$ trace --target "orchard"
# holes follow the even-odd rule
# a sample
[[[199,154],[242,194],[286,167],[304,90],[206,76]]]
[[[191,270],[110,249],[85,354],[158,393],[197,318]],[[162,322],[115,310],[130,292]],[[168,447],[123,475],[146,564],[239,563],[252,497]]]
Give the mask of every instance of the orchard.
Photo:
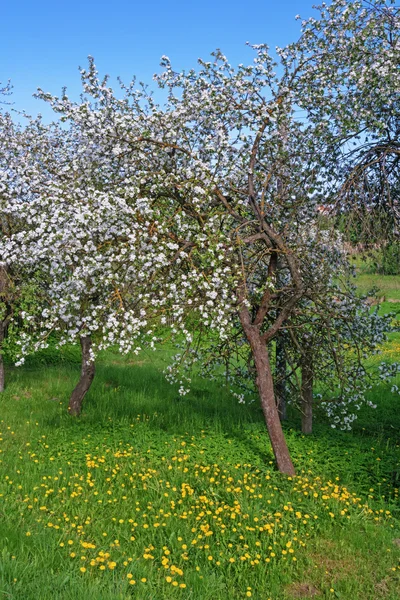
[[[96,362],[107,350],[128,357],[169,354],[163,373],[183,403],[191,396],[193,381],[210,381],[236,404],[260,404],[277,470],[290,478],[297,475],[285,434],[285,417],[300,414],[303,434],[312,434],[315,417],[337,430],[351,430],[360,412],[381,409],[372,398],[376,385],[388,386],[396,394],[400,364],[380,354],[399,329],[394,313],[371,308],[371,294],[358,290],[346,237],[351,227],[363,241],[376,234],[378,248],[397,248],[399,231],[400,13],[394,2],[334,0],[319,7],[318,17],[302,21],[300,39],[272,53],[266,44],[253,45],[254,62],[233,67],[220,49],[189,71],[178,72],[165,55],[152,90],[133,81],[113,91],[107,77],[100,76],[92,56],[81,70],[82,96],[77,102],[64,92],[58,97],[38,89],[36,96],[53,108],[55,120],[47,126],[40,117],[17,123],[5,101],[0,108],[0,391],[7,394],[7,365],[22,366],[48,349],[81,348],[81,376],[75,388],[70,390],[69,420],[84,414],[84,398],[95,380]],[[12,100],[10,85],[2,89],[4,101]]]

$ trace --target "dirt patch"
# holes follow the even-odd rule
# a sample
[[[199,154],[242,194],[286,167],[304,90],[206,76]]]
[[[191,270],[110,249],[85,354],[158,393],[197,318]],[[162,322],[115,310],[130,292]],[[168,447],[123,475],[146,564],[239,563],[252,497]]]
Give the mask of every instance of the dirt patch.
[[[118,366],[141,366],[147,363],[149,361],[142,360],[128,359],[122,363],[121,361],[117,360],[109,361],[109,365],[110,364]]]
[[[353,557],[329,558],[328,556],[320,554],[313,554],[311,557],[315,565],[319,568],[324,570],[326,574],[337,579],[347,575],[354,575],[357,571],[357,562]]]
[[[286,591],[294,598],[303,598],[301,599],[315,598],[321,595],[321,592],[313,584],[309,583],[304,583],[299,582],[291,584]]]
[[[394,539],[393,542],[394,545],[400,548],[400,538],[396,538],[398,539]]]
[[[390,590],[389,589],[388,583],[386,579],[383,579],[383,580],[376,584],[374,589],[376,594],[378,598],[384,597],[388,594]]]
[[[365,301],[368,305],[373,306],[380,304],[384,302],[392,303],[397,304],[395,303],[400,303],[400,299],[392,298],[387,298],[384,296],[378,298],[374,297],[367,297]]]

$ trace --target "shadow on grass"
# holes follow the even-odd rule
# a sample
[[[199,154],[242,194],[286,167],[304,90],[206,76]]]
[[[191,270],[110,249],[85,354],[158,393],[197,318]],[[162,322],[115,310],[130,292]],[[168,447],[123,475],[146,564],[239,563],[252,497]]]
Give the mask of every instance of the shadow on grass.
[[[216,454],[223,438],[230,441],[235,448],[234,456],[242,456],[244,461],[268,465],[273,459],[261,409],[258,403],[242,405],[225,389],[216,382],[194,378],[191,393],[182,398],[178,395],[177,387],[167,383],[162,372],[163,361],[133,361],[109,354],[98,362],[96,379],[85,399],[82,416],[76,420],[67,414],[68,398],[79,377],[79,364],[64,362],[60,364],[13,369],[8,374],[8,385],[2,401],[10,403],[7,408],[8,415],[14,413],[19,422],[24,418],[38,421],[50,429],[61,429],[66,439],[75,438],[91,432],[126,430],[130,424],[145,421],[147,434],[155,438],[158,432],[163,432],[169,436],[195,436],[197,440],[201,432],[206,430],[210,449],[214,443]],[[293,413],[284,425],[287,441],[299,473],[306,473],[311,469],[315,475],[322,474],[334,477],[339,476],[345,485],[356,484],[367,493],[372,481],[386,479],[389,484],[399,469],[400,419],[399,405],[387,386],[381,386],[373,392],[372,400],[379,403],[379,410],[364,409],[352,432],[333,431],[327,423],[317,423],[313,435],[305,438],[299,430],[299,414]]]
[[[218,383],[195,379],[190,393],[184,397],[179,396],[176,385],[169,385],[158,365],[137,360],[137,364],[127,364],[122,361],[107,362],[99,361],[94,382],[85,399],[81,417],[74,419],[67,414],[68,398],[79,377],[79,365],[63,361],[59,364],[29,366],[9,370],[7,390],[3,400],[12,402],[18,415],[39,420],[41,424],[51,429],[60,428],[71,434],[89,430],[97,431],[101,429],[114,430],[144,419],[149,431],[163,431],[171,435],[197,435],[203,430],[234,440],[235,444],[245,447],[250,455],[256,456],[262,461],[269,461],[273,458],[267,437],[258,444],[248,435],[252,428],[263,432],[264,424],[262,412],[256,403],[249,406],[239,404],[228,391],[220,387]]]

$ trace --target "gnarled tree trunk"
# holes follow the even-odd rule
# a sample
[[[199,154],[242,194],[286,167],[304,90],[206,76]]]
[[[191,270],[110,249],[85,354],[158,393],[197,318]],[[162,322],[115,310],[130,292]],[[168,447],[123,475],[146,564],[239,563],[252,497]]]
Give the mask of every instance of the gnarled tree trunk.
[[[295,472],[283,432],[275,399],[273,379],[266,342],[262,338],[259,329],[255,326],[249,323],[243,311],[242,310],[240,316],[245,335],[251,348],[255,364],[257,376],[256,382],[263,412],[277,465],[279,471],[290,476],[294,476]]]
[[[301,402],[302,422],[302,433],[308,435],[312,433],[313,419],[313,371],[312,358],[310,354],[306,353],[302,359],[301,368],[302,381],[301,384],[301,394],[302,398]]]
[[[91,385],[95,375],[95,364],[91,357],[90,351],[92,343],[90,335],[80,337],[82,355],[81,372],[80,380],[74,389],[70,397],[68,408],[69,413],[74,416],[80,415],[82,408],[83,399]]]
[[[276,383],[275,387],[276,391],[277,404],[279,415],[281,421],[287,419],[286,386],[286,381],[285,383],[287,364],[286,365],[285,346],[285,341],[284,336],[281,334],[276,337],[275,360],[275,377]]]

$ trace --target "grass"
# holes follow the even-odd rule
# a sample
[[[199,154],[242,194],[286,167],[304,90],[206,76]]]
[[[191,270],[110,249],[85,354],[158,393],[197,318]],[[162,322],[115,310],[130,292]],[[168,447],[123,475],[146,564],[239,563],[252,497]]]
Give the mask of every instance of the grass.
[[[381,298],[384,297],[391,300],[400,300],[400,277],[398,276],[381,275],[377,274],[364,273],[357,276],[357,286],[362,294],[366,294],[373,288],[378,288],[377,296]]]
[[[286,425],[287,440],[298,470],[296,479],[284,478],[274,470],[271,451],[259,407],[240,405],[208,382],[196,381],[191,395],[180,400],[174,388],[166,385],[160,372],[160,354],[134,361],[108,353],[99,365],[95,384],[89,393],[82,418],[75,420],[66,415],[66,401],[80,367],[70,363],[14,370],[1,401],[0,482],[0,598],[31,599],[190,599],[254,598],[275,600],[301,598],[398,599],[400,590],[399,465],[400,461],[398,401],[385,386],[372,392],[380,412],[364,411],[352,434],[335,431],[321,422],[310,439],[299,434],[295,419]]]
[[[376,387],[369,396],[379,408],[362,410],[352,432],[340,432],[319,421],[311,437],[300,435],[298,414],[285,423],[286,438],[298,473],[294,479],[277,474],[259,406],[240,404],[213,382],[195,379],[191,393],[182,400],[161,374],[167,352],[126,359],[108,351],[99,361],[96,378],[79,419],[70,418],[66,411],[68,396],[79,374],[78,354],[71,348],[60,357],[52,351],[32,360],[22,369],[9,369],[7,388],[0,401],[0,598],[20,600],[137,600],[217,600],[249,598],[260,600],[292,600],[299,598],[358,600],[400,599],[400,422],[399,399],[386,384]],[[400,334],[393,334],[381,354],[388,359],[400,358]],[[379,310],[393,307],[385,302]]]
[[[367,294],[372,288],[378,288],[377,296],[380,298],[384,297],[388,300],[400,300],[400,277],[393,275],[383,275],[375,273],[374,263],[374,259],[370,257],[365,257],[363,259],[356,255],[352,261],[356,267],[357,275],[356,284],[361,294]]]

